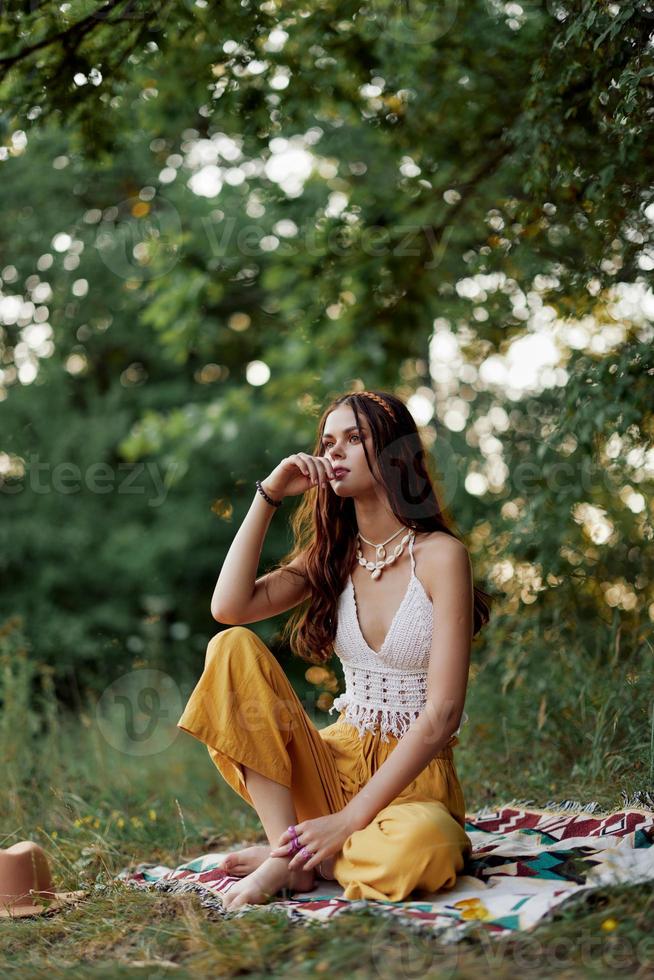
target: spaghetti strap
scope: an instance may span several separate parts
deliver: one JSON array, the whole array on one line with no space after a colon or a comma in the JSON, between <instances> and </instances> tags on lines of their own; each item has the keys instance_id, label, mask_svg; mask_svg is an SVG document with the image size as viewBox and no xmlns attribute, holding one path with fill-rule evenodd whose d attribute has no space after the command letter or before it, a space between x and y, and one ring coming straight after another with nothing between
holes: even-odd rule
<instances>
[{"instance_id":1,"label":"spaghetti strap","mask_svg":"<svg viewBox=\"0 0 654 980\"><path fill-rule=\"evenodd\" d=\"M415 538L414 534L409 541L409 551L411 559L412 577L415 577L415 570L416 566L414 553L413 550L413 546Z\"/></svg>"}]
</instances>

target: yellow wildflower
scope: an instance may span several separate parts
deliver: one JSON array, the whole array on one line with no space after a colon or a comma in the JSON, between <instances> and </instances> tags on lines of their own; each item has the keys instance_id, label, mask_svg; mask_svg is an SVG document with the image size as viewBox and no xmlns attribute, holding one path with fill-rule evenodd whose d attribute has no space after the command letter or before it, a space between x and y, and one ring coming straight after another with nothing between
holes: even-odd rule
<instances>
[{"instance_id":1,"label":"yellow wildflower","mask_svg":"<svg viewBox=\"0 0 654 980\"><path fill-rule=\"evenodd\" d=\"M492 914L489 910L479 898L473 898L469 899L463 899L454 903L453 907L459 910L463 920L478 920L482 921L492 919Z\"/></svg>"}]
</instances>

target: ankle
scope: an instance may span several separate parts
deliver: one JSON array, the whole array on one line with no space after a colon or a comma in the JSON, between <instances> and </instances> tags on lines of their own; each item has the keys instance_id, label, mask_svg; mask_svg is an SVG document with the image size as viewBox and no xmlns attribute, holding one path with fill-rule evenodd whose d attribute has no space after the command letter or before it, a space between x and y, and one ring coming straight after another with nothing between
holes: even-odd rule
<instances>
[{"instance_id":1,"label":"ankle","mask_svg":"<svg viewBox=\"0 0 654 980\"><path fill-rule=\"evenodd\" d=\"M315 880L315 869L310 869L306 870L300 869L289 871L289 885L292 889L297 884L301 886L305 890L307 885L313 884Z\"/></svg>"},{"instance_id":2,"label":"ankle","mask_svg":"<svg viewBox=\"0 0 654 980\"><path fill-rule=\"evenodd\" d=\"M273 856L269 853L265 860L265 863L271 862L278 866L284 866L288 867L288 865L291 859L291 856L281 855Z\"/></svg>"},{"instance_id":3,"label":"ankle","mask_svg":"<svg viewBox=\"0 0 654 980\"><path fill-rule=\"evenodd\" d=\"M327 881L331 881L335 880L334 875L334 857L329 857L318 864L315 870L318 878Z\"/></svg>"}]
</instances>

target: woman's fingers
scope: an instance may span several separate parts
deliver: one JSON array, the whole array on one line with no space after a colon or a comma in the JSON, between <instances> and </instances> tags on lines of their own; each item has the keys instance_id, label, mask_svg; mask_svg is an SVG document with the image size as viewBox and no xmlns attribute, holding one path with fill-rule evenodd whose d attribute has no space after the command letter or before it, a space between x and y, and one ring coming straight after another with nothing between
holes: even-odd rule
<instances>
[{"instance_id":1,"label":"woman's fingers","mask_svg":"<svg viewBox=\"0 0 654 980\"><path fill-rule=\"evenodd\" d=\"M306 850L301 850L294 854L289 863L289 869L293 870L298 869L307 869L307 863L313 860L317 857L317 850L312 846L302 842L302 849L306 848Z\"/></svg>"},{"instance_id":2,"label":"woman's fingers","mask_svg":"<svg viewBox=\"0 0 654 980\"><path fill-rule=\"evenodd\" d=\"M323 485L328 485L331 480L335 478L333 468L329 460L324 457L315 456L311 456L307 454L302 454L305 458L307 462L312 468L312 474L315 478L313 482Z\"/></svg>"},{"instance_id":3,"label":"woman's fingers","mask_svg":"<svg viewBox=\"0 0 654 980\"><path fill-rule=\"evenodd\" d=\"M314 459L314 458L304 453L299 453L300 456L309 470L312 483L315 484L318 482L318 468Z\"/></svg>"},{"instance_id":4,"label":"woman's fingers","mask_svg":"<svg viewBox=\"0 0 654 980\"><path fill-rule=\"evenodd\" d=\"M319 457L322 466L324 471L327 482L331 481L334 477L334 472L330 462L323 457Z\"/></svg>"},{"instance_id":5,"label":"woman's fingers","mask_svg":"<svg viewBox=\"0 0 654 980\"><path fill-rule=\"evenodd\" d=\"M308 862L309 858L300 855L296 855L288 864L289 870L306 870L306 863Z\"/></svg>"},{"instance_id":6,"label":"woman's fingers","mask_svg":"<svg viewBox=\"0 0 654 980\"><path fill-rule=\"evenodd\" d=\"M327 486L335 477L333 468L331 463L326 457L312 456L304 452L300 452L289 457L303 474L310 480L312 485Z\"/></svg>"},{"instance_id":7,"label":"woman's fingers","mask_svg":"<svg viewBox=\"0 0 654 980\"><path fill-rule=\"evenodd\" d=\"M296 465L304 475L310 478L311 474L308 467L304 461L301 457L301 454L295 454L289 458L295 462Z\"/></svg>"}]
</instances>

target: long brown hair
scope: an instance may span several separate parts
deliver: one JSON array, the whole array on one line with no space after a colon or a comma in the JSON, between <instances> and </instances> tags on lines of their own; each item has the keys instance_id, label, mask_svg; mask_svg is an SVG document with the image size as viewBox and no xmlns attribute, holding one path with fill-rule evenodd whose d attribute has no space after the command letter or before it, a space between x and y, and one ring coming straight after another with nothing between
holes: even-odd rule
<instances>
[{"instance_id":1,"label":"long brown hair","mask_svg":"<svg viewBox=\"0 0 654 980\"><path fill-rule=\"evenodd\" d=\"M316 486L306 491L291 519L294 541L293 548L279 563L282 568L303 553L305 557L305 576L311 587L311 595L293 611L282 631L282 639L289 640L293 653L311 663L325 664L331 658L337 623L337 603L355 559L357 526L353 499L322 491ZM401 524L424 532L443 531L461 540L453 528L454 522L439 503L429 471L425 449L413 418L405 403L391 393L375 390L345 394L333 400L323 412L319 422L317 440L312 455L324 455L322 440L326 419L333 410L344 403L351 407L358 426L363 416L371 430L375 459L371 461L365 441L362 443L370 471L387 492L391 510ZM473 636L489 620L492 596L474 585ZM290 572L301 576L299 569L289 568Z\"/></svg>"}]
</instances>

